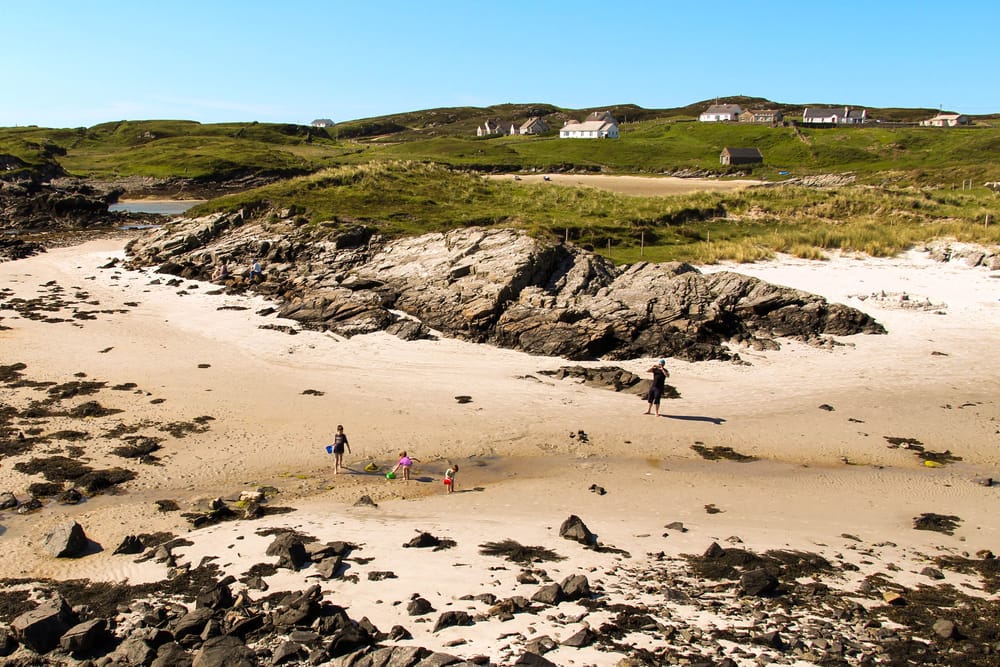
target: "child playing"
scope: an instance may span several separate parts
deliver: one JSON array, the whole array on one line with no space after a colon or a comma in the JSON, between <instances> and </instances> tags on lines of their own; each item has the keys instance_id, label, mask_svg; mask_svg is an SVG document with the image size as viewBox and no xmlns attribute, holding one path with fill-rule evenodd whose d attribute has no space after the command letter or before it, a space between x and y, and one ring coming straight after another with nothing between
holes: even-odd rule
<instances>
[{"instance_id":1,"label":"child playing","mask_svg":"<svg viewBox=\"0 0 1000 667\"><path fill-rule=\"evenodd\" d=\"M339 474L340 469L343 467L343 457L345 449L350 452L350 447L343 425L338 425L336 434L334 440L332 451L335 457L335 474Z\"/></svg>"},{"instance_id":2,"label":"child playing","mask_svg":"<svg viewBox=\"0 0 1000 667\"><path fill-rule=\"evenodd\" d=\"M400 454L400 458L393 470L394 473L401 469L403 475L403 479L407 481L411 479L410 474L410 470L414 462L418 462L418 459L408 456L406 451L402 451Z\"/></svg>"},{"instance_id":3,"label":"child playing","mask_svg":"<svg viewBox=\"0 0 1000 667\"><path fill-rule=\"evenodd\" d=\"M445 476L443 481L447 488L447 492L450 493L454 492L455 488L455 476L459 470L459 466L457 464L453 464L445 471Z\"/></svg>"}]
</instances>

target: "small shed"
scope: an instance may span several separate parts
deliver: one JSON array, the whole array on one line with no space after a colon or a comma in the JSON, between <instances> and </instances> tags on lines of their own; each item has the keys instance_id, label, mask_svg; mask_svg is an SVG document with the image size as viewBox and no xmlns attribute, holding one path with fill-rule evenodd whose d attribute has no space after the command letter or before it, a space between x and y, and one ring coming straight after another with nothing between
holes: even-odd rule
<instances>
[{"instance_id":1,"label":"small shed","mask_svg":"<svg viewBox=\"0 0 1000 667\"><path fill-rule=\"evenodd\" d=\"M722 165L760 164L763 163L763 156L758 148L739 148L725 147L720 156L720 161Z\"/></svg>"}]
</instances>

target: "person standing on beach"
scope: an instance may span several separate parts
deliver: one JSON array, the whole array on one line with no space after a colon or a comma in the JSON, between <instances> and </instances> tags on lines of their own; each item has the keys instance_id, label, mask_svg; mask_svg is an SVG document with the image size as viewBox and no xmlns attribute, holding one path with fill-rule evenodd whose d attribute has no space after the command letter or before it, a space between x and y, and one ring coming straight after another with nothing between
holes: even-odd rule
<instances>
[{"instance_id":1,"label":"person standing on beach","mask_svg":"<svg viewBox=\"0 0 1000 667\"><path fill-rule=\"evenodd\" d=\"M335 474L338 474L343 465L343 457L345 449L350 452L350 447L343 425L338 425L336 434L334 440L332 452L335 457Z\"/></svg>"},{"instance_id":2,"label":"person standing on beach","mask_svg":"<svg viewBox=\"0 0 1000 667\"><path fill-rule=\"evenodd\" d=\"M665 380L669 374L665 367L665 360L661 359L658 363L653 365L647 372L653 372L652 384L647 395L648 408L644 414L649 415L655 406L655 415L659 417L660 403L664 388Z\"/></svg>"}]
</instances>

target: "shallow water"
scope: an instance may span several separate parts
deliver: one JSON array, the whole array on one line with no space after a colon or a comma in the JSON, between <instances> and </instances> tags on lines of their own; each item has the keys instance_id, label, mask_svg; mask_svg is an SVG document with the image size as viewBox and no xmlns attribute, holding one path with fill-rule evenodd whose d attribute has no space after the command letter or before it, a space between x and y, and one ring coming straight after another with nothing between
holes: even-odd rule
<instances>
[{"instance_id":1,"label":"shallow water","mask_svg":"<svg viewBox=\"0 0 1000 667\"><path fill-rule=\"evenodd\" d=\"M109 211L114 212L144 213L164 215L168 216L182 214L191 208L203 202L205 200L123 200L109 206Z\"/></svg>"}]
</instances>

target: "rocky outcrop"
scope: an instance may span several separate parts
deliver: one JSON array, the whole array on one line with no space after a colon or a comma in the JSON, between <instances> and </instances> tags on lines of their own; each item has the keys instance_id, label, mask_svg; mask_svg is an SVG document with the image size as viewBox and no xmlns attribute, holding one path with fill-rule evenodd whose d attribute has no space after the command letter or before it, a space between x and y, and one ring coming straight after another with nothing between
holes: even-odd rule
<instances>
[{"instance_id":1,"label":"rocky outcrop","mask_svg":"<svg viewBox=\"0 0 1000 667\"><path fill-rule=\"evenodd\" d=\"M246 268L255 256L265 259L265 280L252 288L282 301L279 316L347 336L384 330L405 319L418 321L424 327L396 327L411 337L429 334L425 328L453 337L572 359L620 359L647 356L670 356L693 360L732 358L731 344L775 347L774 338L791 337L814 341L819 336L885 332L883 328L864 313L805 292L778 286L732 272L704 274L688 264L642 262L622 268L597 255L573 246L542 241L515 230L470 228L387 241L362 225L329 224L337 233L322 232L327 225L303 226L293 211L258 213L242 211L173 223L129 244L132 266L160 265L161 272L192 279L209 279L218 263ZM231 289L249 286L245 268L226 280Z\"/></svg>"},{"instance_id":2,"label":"rocky outcrop","mask_svg":"<svg viewBox=\"0 0 1000 667\"><path fill-rule=\"evenodd\" d=\"M99 194L86 185L75 185L68 187L55 187L50 184L33 181L0 181L0 230L76 230L113 225L118 216L108 212L108 206L115 198L115 194Z\"/></svg>"}]
</instances>

